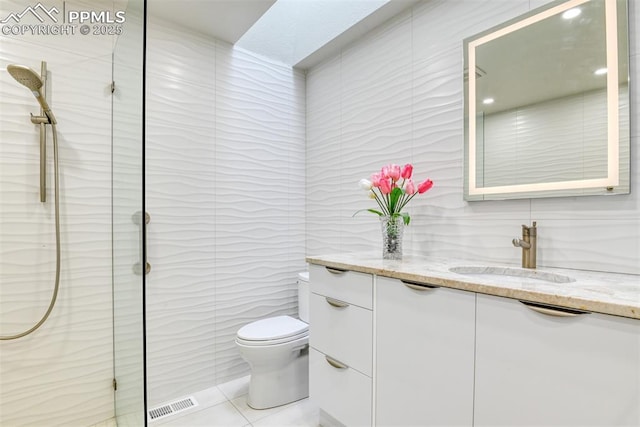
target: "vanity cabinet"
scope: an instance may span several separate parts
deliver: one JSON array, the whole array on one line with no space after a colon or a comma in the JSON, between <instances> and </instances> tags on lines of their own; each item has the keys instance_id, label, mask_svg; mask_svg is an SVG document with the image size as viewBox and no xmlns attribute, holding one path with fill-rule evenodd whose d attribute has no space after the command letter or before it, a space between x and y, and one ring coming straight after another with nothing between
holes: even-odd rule
<instances>
[{"instance_id":1,"label":"vanity cabinet","mask_svg":"<svg viewBox=\"0 0 640 427\"><path fill-rule=\"evenodd\" d=\"M632 319L593 313L568 316L563 311L542 313L532 310L517 300L478 294L477 299L474 426L640 426L640 321Z\"/></svg>"},{"instance_id":2,"label":"vanity cabinet","mask_svg":"<svg viewBox=\"0 0 640 427\"><path fill-rule=\"evenodd\" d=\"M310 348L310 398L324 411L347 426L368 426L372 425L373 367L373 275L332 269L321 266L311 265L309 270L311 291L309 336Z\"/></svg>"},{"instance_id":3,"label":"vanity cabinet","mask_svg":"<svg viewBox=\"0 0 640 427\"><path fill-rule=\"evenodd\" d=\"M446 288L435 288L384 277L376 277L376 381L376 426L472 426L473 415L474 341L475 327L475 294Z\"/></svg>"},{"instance_id":4,"label":"vanity cabinet","mask_svg":"<svg viewBox=\"0 0 640 427\"><path fill-rule=\"evenodd\" d=\"M310 267L310 398L329 417L347 426L475 426L479 427L554 426L640 426L640 320L531 304L514 299L417 283L356 272L330 269L313 263Z\"/></svg>"}]
</instances>

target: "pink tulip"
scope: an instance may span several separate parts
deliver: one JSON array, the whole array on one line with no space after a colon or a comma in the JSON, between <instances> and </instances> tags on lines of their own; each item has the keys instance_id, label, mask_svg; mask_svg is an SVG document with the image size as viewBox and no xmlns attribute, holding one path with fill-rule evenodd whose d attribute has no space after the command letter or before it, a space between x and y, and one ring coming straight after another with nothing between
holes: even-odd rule
<instances>
[{"instance_id":1,"label":"pink tulip","mask_svg":"<svg viewBox=\"0 0 640 427\"><path fill-rule=\"evenodd\" d=\"M385 178L389 178L389 175L390 165L386 165L381 168L381 170L380 175Z\"/></svg>"},{"instance_id":2,"label":"pink tulip","mask_svg":"<svg viewBox=\"0 0 640 427\"><path fill-rule=\"evenodd\" d=\"M388 179L381 179L379 183L380 183L379 187L382 194L389 194L391 191L392 190L391 185Z\"/></svg>"},{"instance_id":3,"label":"pink tulip","mask_svg":"<svg viewBox=\"0 0 640 427\"><path fill-rule=\"evenodd\" d=\"M422 194L427 191L433 187L433 182L429 179L428 179L418 185L418 193L421 194Z\"/></svg>"},{"instance_id":4,"label":"pink tulip","mask_svg":"<svg viewBox=\"0 0 640 427\"><path fill-rule=\"evenodd\" d=\"M412 175L413 167L411 164L406 164L402 169L401 173L401 177L404 179L410 179Z\"/></svg>"},{"instance_id":5,"label":"pink tulip","mask_svg":"<svg viewBox=\"0 0 640 427\"><path fill-rule=\"evenodd\" d=\"M371 182L373 187L380 187L380 182L382 178L382 177L381 173L375 173L371 175Z\"/></svg>"},{"instance_id":6,"label":"pink tulip","mask_svg":"<svg viewBox=\"0 0 640 427\"><path fill-rule=\"evenodd\" d=\"M410 178L407 182L406 180L404 191L405 189L405 193L409 195L413 195L416 191L415 186L412 180Z\"/></svg>"},{"instance_id":7,"label":"pink tulip","mask_svg":"<svg viewBox=\"0 0 640 427\"><path fill-rule=\"evenodd\" d=\"M396 181L400 179L401 175L401 169L400 165L392 164L389 168L388 176L394 181Z\"/></svg>"},{"instance_id":8,"label":"pink tulip","mask_svg":"<svg viewBox=\"0 0 640 427\"><path fill-rule=\"evenodd\" d=\"M386 178L388 178L395 181L399 179L401 174L401 171L400 166L393 164L389 164L391 165L386 165L382 167L381 171L381 175Z\"/></svg>"}]
</instances>

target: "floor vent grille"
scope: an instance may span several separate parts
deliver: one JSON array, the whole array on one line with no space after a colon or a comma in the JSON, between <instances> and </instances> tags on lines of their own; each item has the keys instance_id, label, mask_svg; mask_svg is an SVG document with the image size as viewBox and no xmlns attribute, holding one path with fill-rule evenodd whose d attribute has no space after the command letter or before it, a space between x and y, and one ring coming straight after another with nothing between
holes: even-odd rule
<instances>
[{"instance_id":1,"label":"floor vent grille","mask_svg":"<svg viewBox=\"0 0 640 427\"><path fill-rule=\"evenodd\" d=\"M196 406L198 406L198 404L194 397L190 396L190 397L172 402L156 408L150 409L148 412L149 420L152 421L172 415L174 415L180 412Z\"/></svg>"}]
</instances>

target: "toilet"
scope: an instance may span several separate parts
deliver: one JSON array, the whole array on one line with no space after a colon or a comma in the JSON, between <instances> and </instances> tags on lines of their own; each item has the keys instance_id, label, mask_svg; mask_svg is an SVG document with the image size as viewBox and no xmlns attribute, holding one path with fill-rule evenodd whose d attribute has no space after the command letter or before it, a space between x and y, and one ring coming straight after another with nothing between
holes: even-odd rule
<instances>
[{"instance_id":1,"label":"toilet","mask_svg":"<svg viewBox=\"0 0 640 427\"><path fill-rule=\"evenodd\" d=\"M251 372L247 402L253 409L264 409L283 405L307 397L309 388L308 333L309 283L308 272L298 273L298 286L299 320L290 316L280 316L259 320L246 325L237 332L236 342L242 357L250 364Z\"/></svg>"}]
</instances>

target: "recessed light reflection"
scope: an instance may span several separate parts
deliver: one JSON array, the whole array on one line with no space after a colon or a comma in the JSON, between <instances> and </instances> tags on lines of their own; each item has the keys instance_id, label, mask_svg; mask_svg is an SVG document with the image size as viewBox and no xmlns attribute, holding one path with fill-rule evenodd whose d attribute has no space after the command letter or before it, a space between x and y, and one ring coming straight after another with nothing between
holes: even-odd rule
<instances>
[{"instance_id":1,"label":"recessed light reflection","mask_svg":"<svg viewBox=\"0 0 640 427\"><path fill-rule=\"evenodd\" d=\"M573 8L564 12L562 15L563 18L568 20L576 17L581 14L581 12L580 8Z\"/></svg>"},{"instance_id":2,"label":"recessed light reflection","mask_svg":"<svg viewBox=\"0 0 640 427\"><path fill-rule=\"evenodd\" d=\"M487 105L490 104L494 103L494 98L485 98L482 102Z\"/></svg>"},{"instance_id":3,"label":"recessed light reflection","mask_svg":"<svg viewBox=\"0 0 640 427\"><path fill-rule=\"evenodd\" d=\"M596 75L603 75L607 73L607 68L599 68L601 69L597 69L594 73Z\"/></svg>"}]
</instances>

